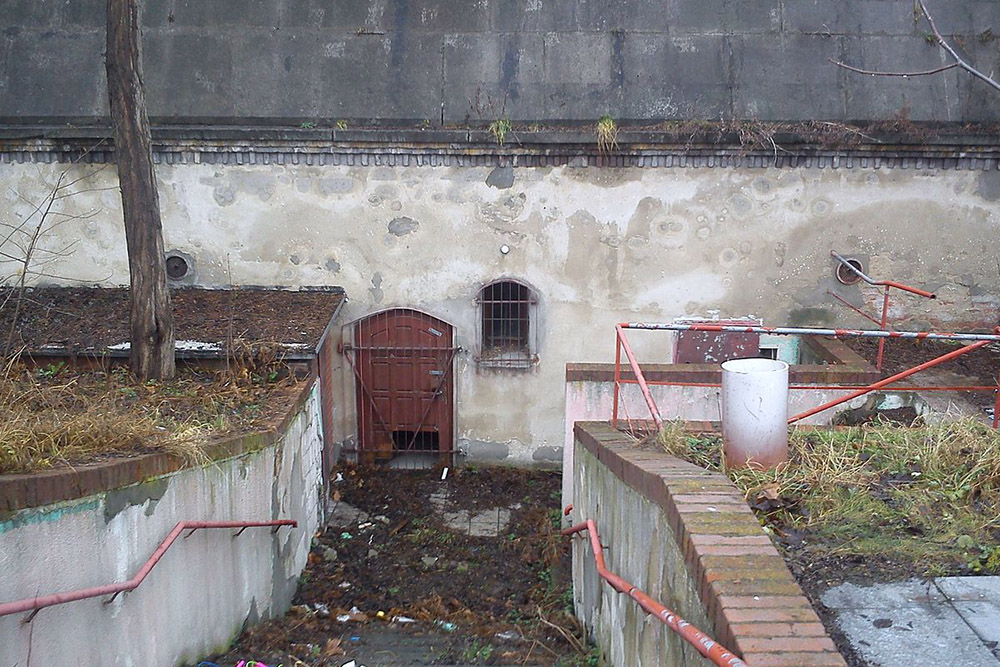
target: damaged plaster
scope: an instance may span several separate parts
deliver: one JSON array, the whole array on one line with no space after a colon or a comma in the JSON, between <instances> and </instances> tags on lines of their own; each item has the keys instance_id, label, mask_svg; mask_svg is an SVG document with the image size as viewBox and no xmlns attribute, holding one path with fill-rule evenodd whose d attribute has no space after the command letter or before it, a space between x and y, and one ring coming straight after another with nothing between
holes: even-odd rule
<instances>
[{"instance_id":1,"label":"damaged plaster","mask_svg":"<svg viewBox=\"0 0 1000 667\"><path fill-rule=\"evenodd\" d=\"M536 449L562 445L563 398L551 388L563 386L566 361L611 361L614 353L608 334L617 321L666 321L683 316L759 317L769 324L865 326L869 323L829 296L829 290L870 313L881 310L881 290L864 284L836 284L830 251L863 258L869 275L933 289L937 300L894 294L889 316L895 329L992 327L1000 307L997 253L992 243L1000 224L995 203L1000 191L997 174L965 170L757 168L430 167L160 164L156 173L161 188L165 243L192 256L200 285L343 286L349 297L341 320L346 323L386 307L414 307L453 324L456 331L455 432L471 442L509 443L505 460L533 462ZM107 285L127 284L128 271L119 199L98 188L114 188L114 171L73 164L71 177L87 176L81 194L62 200L67 213L89 215L87 220L69 220L42 243L51 250L76 240L73 251L46 268L49 273ZM481 319L475 299L481 286L504 276L532 285L538 300L532 324L540 363L526 372L483 373L476 364ZM34 202L66 164L0 164L0 179ZM655 336L636 337L636 353L642 361L669 361L671 346ZM26 203L15 198L0 213L0 222L11 224L31 212ZM343 409L335 436L339 442L354 434L353 410ZM342 384L346 404L353 405L353 379L347 369Z\"/></svg>"}]
</instances>

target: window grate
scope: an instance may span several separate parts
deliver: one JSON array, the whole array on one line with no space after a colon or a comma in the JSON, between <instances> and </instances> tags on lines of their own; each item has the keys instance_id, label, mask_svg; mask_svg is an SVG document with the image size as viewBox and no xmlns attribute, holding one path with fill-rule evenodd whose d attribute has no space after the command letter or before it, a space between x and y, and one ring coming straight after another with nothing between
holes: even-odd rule
<instances>
[{"instance_id":1,"label":"window grate","mask_svg":"<svg viewBox=\"0 0 1000 667\"><path fill-rule=\"evenodd\" d=\"M532 334L531 311L535 303L531 290L526 285L513 281L498 281L488 285L481 290L478 300L481 312L482 351L480 365L504 368L529 368L533 362L531 339Z\"/></svg>"}]
</instances>

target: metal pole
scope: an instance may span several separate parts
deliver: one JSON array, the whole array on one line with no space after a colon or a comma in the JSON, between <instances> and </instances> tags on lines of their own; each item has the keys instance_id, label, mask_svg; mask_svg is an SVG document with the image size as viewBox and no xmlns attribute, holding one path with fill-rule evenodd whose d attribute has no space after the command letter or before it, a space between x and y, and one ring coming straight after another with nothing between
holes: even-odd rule
<instances>
[{"instance_id":1,"label":"metal pole","mask_svg":"<svg viewBox=\"0 0 1000 667\"><path fill-rule=\"evenodd\" d=\"M882 286L893 287L911 293L928 298L935 299L936 295L930 292L917 288L893 281L877 281L871 278L849 263L847 259L832 250L831 255L840 262L843 266L856 274L867 283L876 286Z\"/></svg>"},{"instance_id":2,"label":"metal pole","mask_svg":"<svg viewBox=\"0 0 1000 667\"><path fill-rule=\"evenodd\" d=\"M621 325L616 325L616 329L622 346L629 361L633 373L639 385L655 424L658 429L662 427L662 419L642 372L634 356Z\"/></svg>"},{"instance_id":3,"label":"metal pole","mask_svg":"<svg viewBox=\"0 0 1000 667\"><path fill-rule=\"evenodd\" d=\"M998 387L995 395L994 410L992 425L994 429L998 429L998 420L1000 420L1000 373L998 373L997 383Z\"/></svg>"},{"instance_id":4,"label":"metal pole","mask_svg":"<svg viewBox=\"0 0 1000 667\"><path fill-rule=\"evenodd\" d=\"M889 292L890 288L887 284L884 289L884 295L882 312L880 326L880 330L887 331L887 321L890 295ZM876 369L880 371L882 370L882 366L886 339L883 338L879 340L879 345L876 365Z\"/></svg>"},{"instance_id":5,"label":"metal pole","mask_svg":"<svg viewBox=\"0 0 1000 667\"><path fill-rule=\"evenodd\" d=\"M0 604L0 617L24 611L36 611L43 608L89 598L112 595L133 590L139 586L184 530L286 526L297 527L297 522L290 520L277 520L260 522L245 521L225 522L181 522L176 525L134 576L128 581L19 600Z\"/></svg>"},{"instance_id":6,"label":"metal pole","mask_svg":"<svg viewBox=\"0 0 1000 667\"><path fill-rule=\"evenodd\" d=\"M980 348L988 345L990 341L980 341L958 349L873 384L868 387L851 393L844 397L826 403L792 417L788 421L792 423L816 414L830 408L841 404L919 372Z\"/></svg>"},{"instance_id":7,"label":"metal pole","mask_svg":"<svg viewBox=\"0 0 1000 667\"><path fill-rule=\"evenodd\" d=\"M713 664L719 667L747 667L746 663L725 647L627 581L607 569L603 555L603 548L594 519L587 520L562 531L563 536L570 536L587 531L598 575L617 591L625 594L637 603L645 611L669 627Z\"/></svg>"},{"instance_id":8,"label":"metal pole","mask_svg":"<svg viewBox=\"0 0 1000 667\"><path fill-rule=\"evenodd\" d=\"M621 386L621 375L620 371L621 355L621 337L623 334L622 329L616 328L616 343L613 404L612 427L617 430L618 426L618 415L619 393Z\"/></svg>"},{"instance_id":9,"label":"metal pole","mask_svg":"<svg viewBox=\"0 0 1000 667\"><path fill-rule=\"evenodd\" d=\"M647 323L633 322L616 325L624 329L655 330L722 332L745 333L758 333L780 335L813 335L833 337L857 337L890 338L926 340L943 340L1000 342L1000 335L980 333L949 333L840 329L831 329L800 327L772 327L744 325L676 324Z\"/></svg>"}]
</instances>

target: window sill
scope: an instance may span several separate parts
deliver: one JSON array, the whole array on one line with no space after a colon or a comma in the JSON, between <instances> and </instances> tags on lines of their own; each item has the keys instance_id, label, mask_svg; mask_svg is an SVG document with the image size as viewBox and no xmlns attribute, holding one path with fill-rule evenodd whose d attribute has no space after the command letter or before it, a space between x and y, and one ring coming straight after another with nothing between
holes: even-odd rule
<instances>
[{"instance_id":1,"label":"window sill","mask_svg":"<svg viewBox=\"0 0 1000 667\"><path fill-rule=\"evenodd\" d=\"M477 366L482 369L495 370L520 371L532 370L539 360L537 355L532 355L521 352L506 352L502 353L489 354L485 356L480 356L475 359Z\"/></svg>"}]
</instances>

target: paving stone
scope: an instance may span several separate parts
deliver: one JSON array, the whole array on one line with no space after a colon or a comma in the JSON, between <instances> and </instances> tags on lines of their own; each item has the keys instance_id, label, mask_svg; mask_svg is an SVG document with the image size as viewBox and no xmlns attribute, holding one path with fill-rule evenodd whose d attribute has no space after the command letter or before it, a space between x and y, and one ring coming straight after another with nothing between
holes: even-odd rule
<instances>
[{"instance_id":1,"label":"paving stone","mask_svg":"<svg viewBox=\"0 0 1000 667\"><path fill-rule=\"evenodd\" d=\"M351 527L359 523L368 521L368 514L344 501L338 501L329 509L327 517L327 527L340 528Z\"/></svg>"},{"instance_id":2,"label":"paving stone","mask_svg":"<svg viewBox=\"0 0 1000 667\"><path fill-rule=\"evenodd\" d=\"M950 665L955 667L1000 665L997 648L1000 643L1000 577L951 577L927 581L916 580L863 587L848 583L828 590L821 597L821 602L836 612L836 623L851 644L865 660L877 665L918 664Z\"/></svg>"},{"instance_id":3,"label":"paving stone","mask_svg":"<svg viewBox=\"0 0 1000 667\"><path fill-rule=\"evenodd\" d=\"M890 609L902 607L910 607L931 602L944 602L945 597L931 581L911 580L910 581L866 587L862 587L851 583L846 583L828 590L821 595L821 603L832 609Z\"/></svg>"},{"instance_id":4,"label":"paving stone","mask_svg":"<svg viewBox=\"0 0 1000 667\"><path fill-rule=\"evenodd\" d=\"M995 651L1000 645L1000 602L980 602L960 601L952 603L956 611L982 640Z\"/></svg>"},{"instance_id":5,"label":"paving stone","mask_svg":"<svg viewBox=\"0 0 1000 667\"><path fill-rule=\"evenodd\" d=\"M837 623L855 649L865 660L876 665L948 665L952 667L981 667L997 664L997 660L955 610L945 603L918 606L872 609L843 609L837 613Z\"/></svg>"},{"instance_id":6,"label":"paving stone","mask_svg":"<svg viewBox=\"0 0 1000 667\"><path fill-rule=\"evenodd\" d=\"M1000 576L974 577L946 577L934 579L934 583L949 600L990 601L1000 603Z\"/></svg>"}]
</instances>

